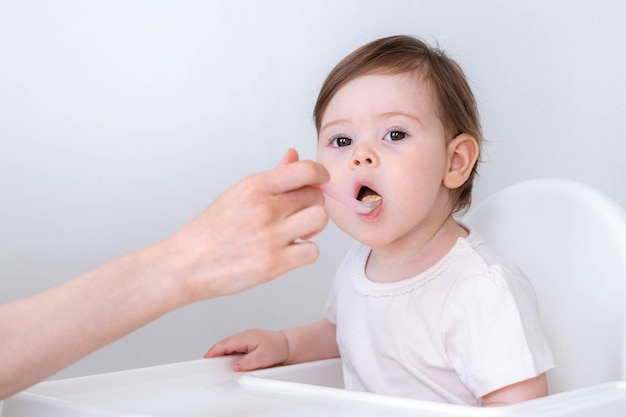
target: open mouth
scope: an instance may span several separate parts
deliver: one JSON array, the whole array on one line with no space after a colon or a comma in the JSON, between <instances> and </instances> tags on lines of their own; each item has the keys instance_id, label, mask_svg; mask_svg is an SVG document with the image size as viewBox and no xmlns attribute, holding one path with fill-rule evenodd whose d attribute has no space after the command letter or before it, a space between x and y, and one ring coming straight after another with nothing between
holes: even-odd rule
<instances>
[{"instance_id":1,"label":"open mouth","mask_svg":"<svg viewBox=\"0 0 626 417\"><path fill-rule=\"evenodd\" d=\"M382 198L377 192L366 186L362 186L359 191L357 197L358 200L364 202L372 202L382 200Z\"/></svg>"}]
</instances>

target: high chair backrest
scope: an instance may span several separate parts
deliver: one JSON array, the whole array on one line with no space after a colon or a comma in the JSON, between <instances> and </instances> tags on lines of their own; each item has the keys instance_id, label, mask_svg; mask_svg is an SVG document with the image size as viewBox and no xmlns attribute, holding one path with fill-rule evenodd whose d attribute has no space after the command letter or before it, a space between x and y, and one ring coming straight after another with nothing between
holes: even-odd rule
<instances>
[{"instance_id":1,"label":"high chair backrest","mask_svg":"<svg viewBox=\"0 0 626 417\"><path fill-rule=\"evenodd\" d=\"M550 393L560 392L608 381L626 379L625 357L626 267L626 213L619 205L599 192L589 187L572 181L555 179L540 179L519 183L498 192L468 212L462 221L485 237L487 244L513 261L526 273L535 288L544 327L553 351L556 367L548 373Z\"/></svg>"}]
</instances>

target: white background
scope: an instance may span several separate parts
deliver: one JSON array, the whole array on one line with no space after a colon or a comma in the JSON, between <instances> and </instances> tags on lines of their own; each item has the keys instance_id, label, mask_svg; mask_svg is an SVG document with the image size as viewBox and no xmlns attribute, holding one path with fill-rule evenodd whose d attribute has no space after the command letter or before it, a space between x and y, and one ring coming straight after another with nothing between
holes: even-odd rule
<instances>
[{"instance_id":1,"label":"white background","mask_svg":"<svg viewBox=\"0 0 626 417\"><path fill-rule=\"evenodd\" d=\"M311 114L318 90L329 70L346 54L374 38L400 33L419 36L447 51L463 65L479 102L487 145L475 193L475 202L512 183L536 177L564 177L593 185L626 207L625 171L626 139L626 44L625 5L616 1L402 1L398 0L188 1L25 1L0 2L0 302L7 302L49 288L130 251L165 238L198 213L222 191L245 175L274 166L288 147L296 147L304 158L314 158L316 137ZM55 377L67 377L200 358L213 341L247 327L280 328L319 318L334 270L351 241L332 225L316 239L323 252L319 262L242 295L195 304L175 312L88 357Z\"/></svg>"}]
</instances>

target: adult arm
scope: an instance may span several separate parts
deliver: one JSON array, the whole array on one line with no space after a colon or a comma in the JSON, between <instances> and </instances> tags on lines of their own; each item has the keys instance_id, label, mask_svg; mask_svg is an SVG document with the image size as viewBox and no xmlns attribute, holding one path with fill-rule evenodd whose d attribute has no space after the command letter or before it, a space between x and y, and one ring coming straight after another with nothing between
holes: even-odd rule
<instances>
[{"instance_id":1,"label":"adult arm","mask_svg":"<svg viewBox=\"0 0 626 417\"><path fill-rule=\"evenodd\" d=\"M249 176L222 194L200 215L168 239L120 258L59 286L28 298L0 305L0 398L4 398L44 379L84 356L181 306L202 300L237 293L268 281L292 269L314 262L318 256L318 246L307 240L324 228L328 220L320 190L306 185L328 182L328 174L322 166L311 161L298 161L297 153L291 149L275 169Z\"/></svg>"}]
</instances>

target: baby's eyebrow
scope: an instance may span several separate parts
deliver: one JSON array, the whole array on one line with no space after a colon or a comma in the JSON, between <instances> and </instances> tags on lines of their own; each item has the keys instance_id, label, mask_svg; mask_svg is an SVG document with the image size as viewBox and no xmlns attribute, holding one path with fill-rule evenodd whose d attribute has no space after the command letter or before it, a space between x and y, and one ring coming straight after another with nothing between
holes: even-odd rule
<instances>
[{"instance_id":1,"label":"baby's eyebrow","mask_svg":"<svg viewBox=\"0 0 626 417\"><path fill-rule=\"evenodd\" d=\"M400 111L393 111L391 112L387 112L380 114L381 118L387 118L395 116L402 116L413 120L418 123L418 124L423 125L423 124L421 120L417 115Z\"/></svg>"},{"instance_id":2,"label":"baby's eyebrow","mask_svg":"<svg viewBox=\"0 0 626 417\"><path fill-rule=\"evenodd\" d=\"M349 120L347 119L338 119L331 121L322 125L320 128L320 132L334 125L340 124L349 123Z\"/></svg>"}]
</instances>

